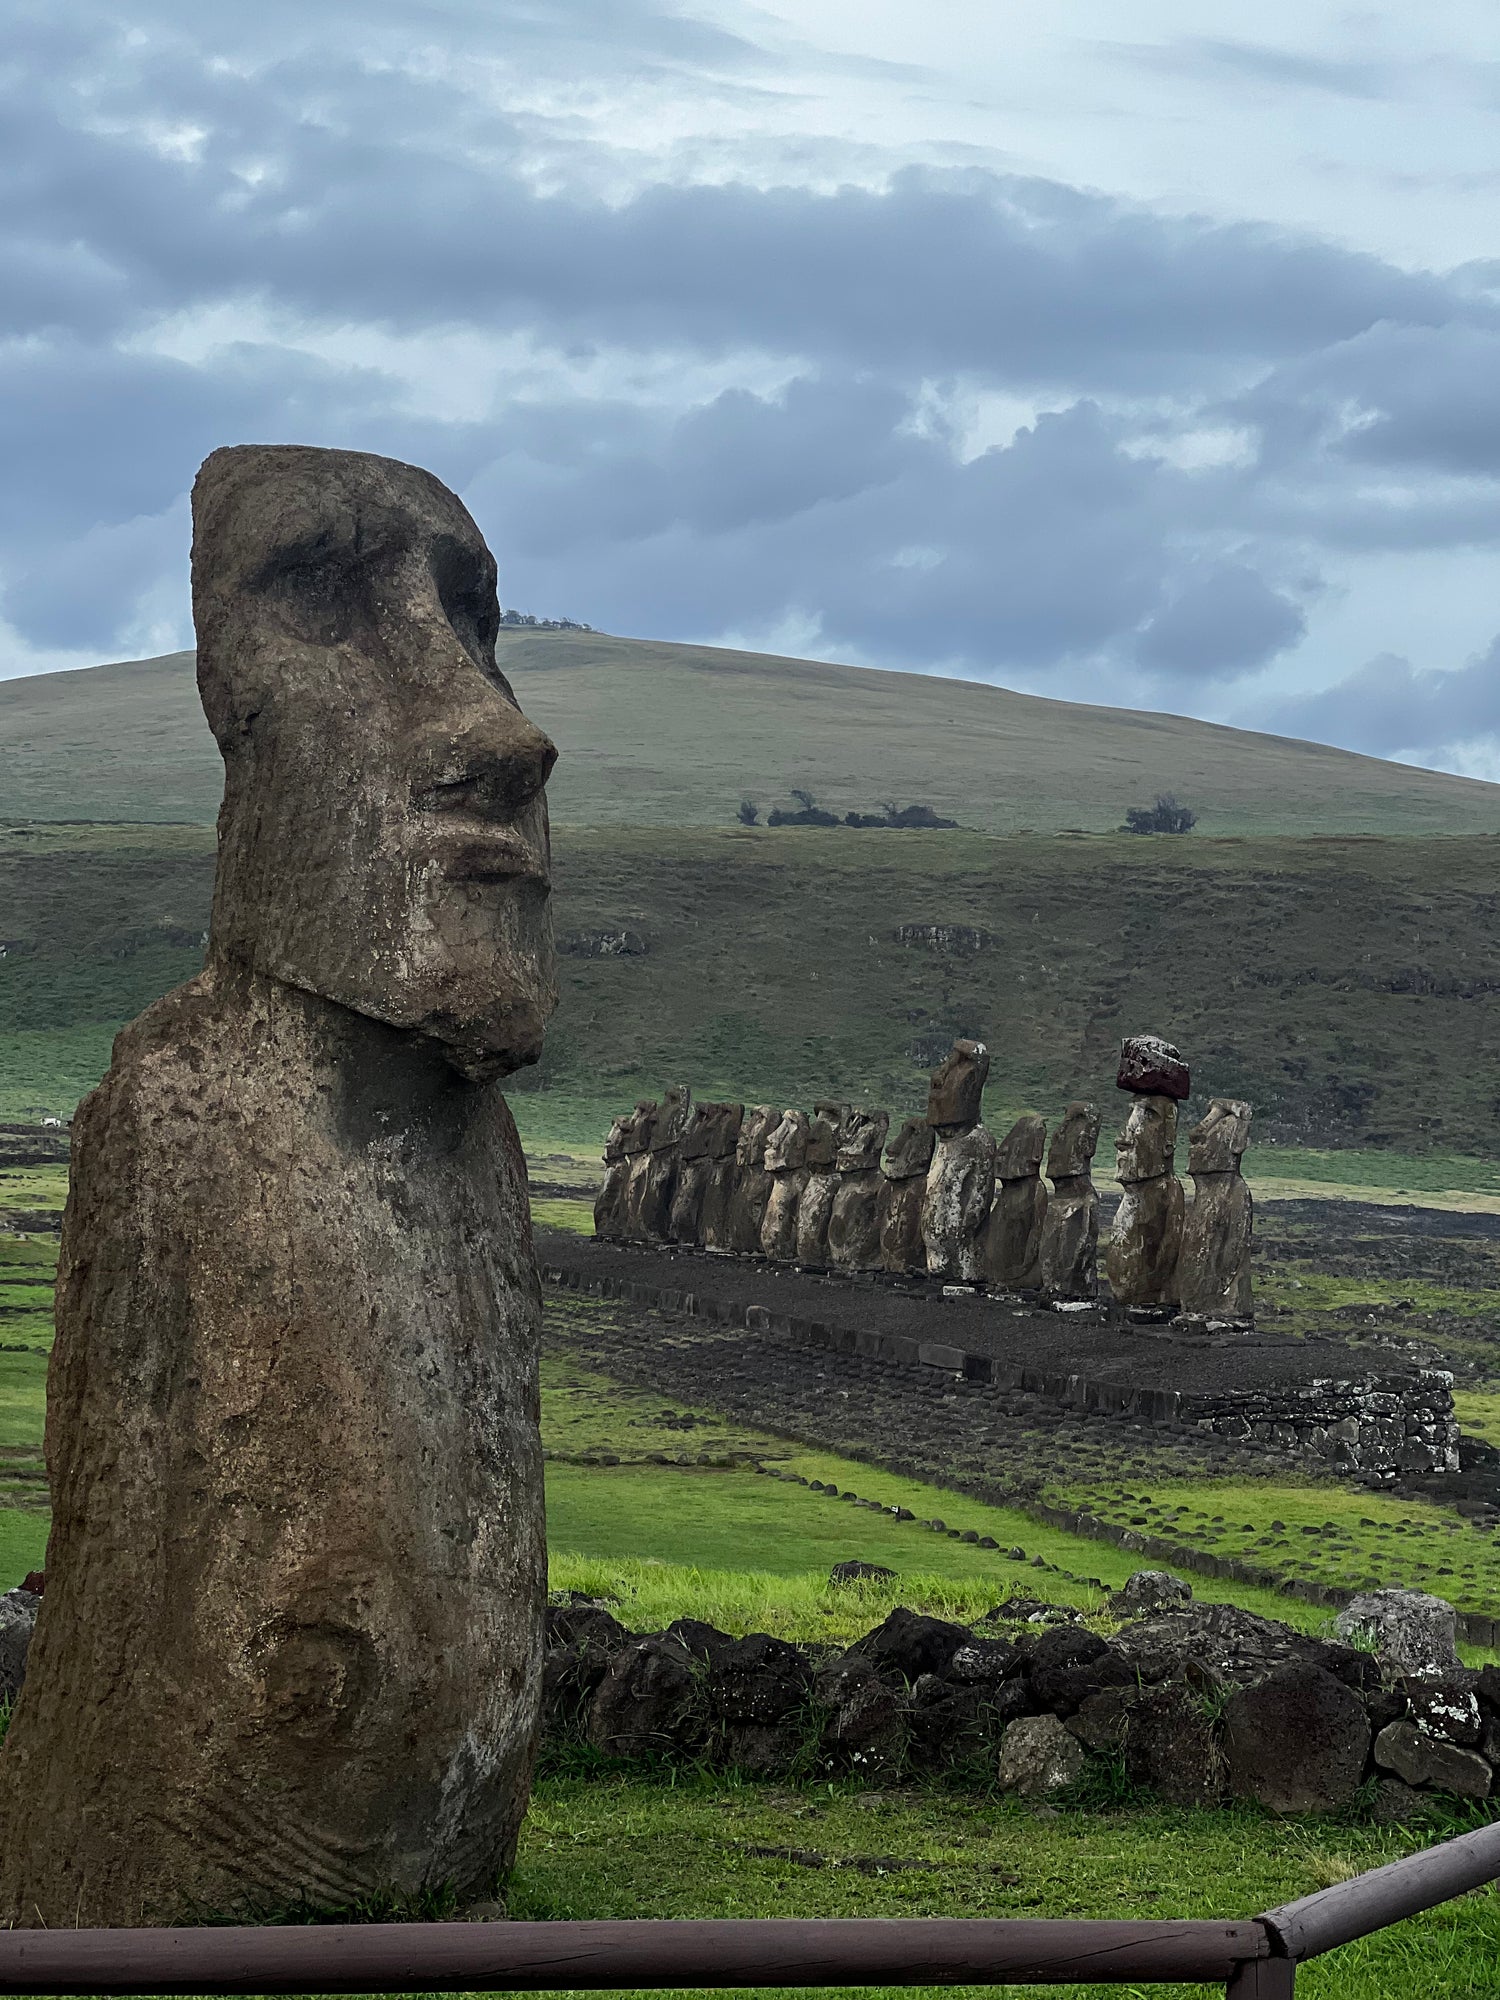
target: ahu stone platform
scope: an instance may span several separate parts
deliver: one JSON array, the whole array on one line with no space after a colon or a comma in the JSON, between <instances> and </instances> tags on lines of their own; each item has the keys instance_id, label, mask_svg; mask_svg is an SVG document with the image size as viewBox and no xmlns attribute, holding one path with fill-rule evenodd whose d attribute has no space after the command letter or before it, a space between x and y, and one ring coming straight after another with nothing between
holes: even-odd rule
<instances>
[{"instance_id":1,"label":"ahu stone platform","mask_svg":"<svg viewBox=\"0 0 1500 2000\"><path fill-rule=\"evenodd\" d=\"M1377 1484L1458 1471L1458 1434L1448 1373L1420 1368L1369 1370L1342 1344L1265 1334L1183 1335L1168 1326L1142 1327L1101 1305L1064 1315L971 1292L946 1296L939 1285L817 1274L767 1262L676 1247L633 1245L538 1231L538 1257L546 1283L776 1333L824 1351L1031 1393L1059 1407L1135 1423L1190 1428Z\"/></svg>"}]
</instances>

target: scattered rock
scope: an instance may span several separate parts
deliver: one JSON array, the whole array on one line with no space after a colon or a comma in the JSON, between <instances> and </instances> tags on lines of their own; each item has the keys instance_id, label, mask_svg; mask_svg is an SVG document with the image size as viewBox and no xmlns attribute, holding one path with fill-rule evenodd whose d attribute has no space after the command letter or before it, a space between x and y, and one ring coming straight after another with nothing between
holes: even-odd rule
<instances>
[{"instance_id":1,"label":"scattered rock","mask_svg":"<svg viewBox=\"0 0 1500 2000\"><path fill-rule=\"evenodd\" d=\"M854 1559L838 1562L831 1570L829 1578L830 1583L836 1585L861 1582L894 1581L899 1573L888 1568Z\"/></svg>"},{"instance_id":2,"label":"scattered rock","mask_svg":"<svg viewBox=\"0 0 1500 2000\"><path fill-rule=\"evenodd\" d=\"M1139 1035L1122 1040L1116 1087L1133 1092L1162 1095L1184 1101L1190 1094L1190 1073L1178 1049L1161 1038L1151 1035Z\"/></svg>"},{"instance_id":3,"label":"scattered rock","mask_svg":"<svg viewBox=\"0 0 1500 2000\"><path fill-rule=\"evenodd\" d=\"M1183 1681L1172 1681L1143 1691L1131 1707L1125 1745L1127 1772L1134 1781L1149 1784L1171 1804L1199 1808L1220 1802L1226 1779L1223 1757L1215 1738L1204 1696Z\"/></svg>"},{"instance_id":4,"label":"scattered rock","mask_svg":"<svg viewBox=\"0 0 1500 2000\"><path fill-rule=\"evenodd\" d=\"M1193 1600L1192 1588L1186 1581L1168 1571L1147 1569L1134 1572L1108 1600L1106 1607L1111 1616L1137 1618L1152 1612L1177 1608Z\"/></svg>"},{"instance_id":5,"label":"scattered rock","mask_svg":"<svg viewBox=\"0 0 1500 2000\"><path fill-rule=\"evenodd\" d=\"M1085 1753L1080 1743L1054 1715L1044 1714L1018 1719L1008 1724L1002 1737L996 1775L1000 1789L1031 1798L1048 1798L1068 1790L1080 1782L1086 1769Z\"/></svg>"},{"instance_id":6,"label":"scattered rock","mask_svg":"<svg viewBox=\"0 0 1500 2000\"><path fill-rule=\"evenodd\" d=\"M1456 1648L1457 1616L1453 1605L1434 1595L1414 1590L1388 1589L1358 1594L1337 1616L1333 1625L1340 1638L1372 1646L1381 1659L1400 1672L1417 1675L1441 1675L1453 1672L1460 1664Z\"/></svg>"},{"instance_id":7,"label":"scattered rock","mask_svg":"<svg viewBox=\"0 0 1500 2000\"><path fill-rule=\"evenodd\" d=\"M585 1729L587 1740L604 1754L624 1758L641 1758L695 1745L701 1734L698 1699L699 1685L692 1654L677 1639L649 1637L635 1640L616 1653L589 1706Z\"/></svg>"},{"instance_id":8,"label":"scattered rock","mask_svg":"<svg viewBox=\"0 0 1500 2000\"><path fill-rule=\"evenodd\" d=\"M820 1743L826 1758L838 1767L868 1771L898 1770L907 1742L907 1698L878 1673L871 1662L850 1653L817 1671L814 1695L827 1712Z\"/></svg>"},{"instance_id":9,"label":"scattered rock","mask_svg":"<svg viewBox=\"0 0 1500 2000\"><path fill-rule=\"evenodd\" d=\"M1407 1785L1479 1799L1489 1797L1493 1775L1489 1764L1474 1752L1425 1734L1408 1718L1389 1724L1375 1739L1374 1754L1377 1765L1395 1772Z\"/></svg>"},{"instance_id":10,"label":"scattered rock","mask_svg":"<svg viewBox=\"0 0 1500 2000\"><path fill-rule=\"evenodd\" d=\"M1253 1686L1237 1690L1225 1709L1225 1735L1230 1784L1235 1792L1277 1812L1328 1812L1343 1806L1354 1796L1363 1776L1371 1742L1370 1722L1358 1694L1316 1665L1300 1664L1279 1669Z\"/></svg>"},{"instance_id":11,"label":"scattered rock","mask_svg":"<svg viewBox=\"0 0 1500 2000\"><path fill-rule=\"evenodd\" d=\"M0 1700L12 1700L19 1691L25 1678L26 1662L40 1601L40 1594L23 1587L10 1590L0 1597Z\"/></svg>"},{"instance_id":12,"label":"scattered rock","mask_svg":"<svg viewBox=\"0 0 1500 2000\"><path fill-rule=\"evenodd\" d=\"M944 1675L959 1649L973 1644L972 1634L965 1627L896 1607L880 1625L849 1648L849 1654L866 1661L881 1672L899 1674L910 1684L923 1674Z\"/></svg>"}]
</instances>

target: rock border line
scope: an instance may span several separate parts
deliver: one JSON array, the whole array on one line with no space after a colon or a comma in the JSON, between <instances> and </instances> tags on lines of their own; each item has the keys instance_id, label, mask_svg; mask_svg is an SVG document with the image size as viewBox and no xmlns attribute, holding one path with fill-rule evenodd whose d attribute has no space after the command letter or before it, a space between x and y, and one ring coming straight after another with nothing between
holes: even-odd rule
<instances>
[{"instance_id":1,"label":"rock border line","mask_svg":"<svg viewBox=\"0 0 1500 2000\"><path fill-rule=\"evenodd\" d=\"M583 1294L706 1319L754 1332L771 1332L813 1348L943 1377L979 1382L1036 1395L1065 1413L1089 1411L1127 1421L1172 1424L1183 1400L1179 1392L1150 1389L1124 1390L1089 1382L1082 1375L1048 1376L1033 1369L1009 1368L997 1357L970 1353L951 1344L836 1326L752 1304L741 1316L723 1302L683 1289L588 1274L556 1264L542 1265L543 1283ZM1086 1510L1073 1510L1018 1496L1002 1503L1042 1525L1095 1540L1218 1580L1264 1589L1325 1609L1340 1610L1358 1593L1354 1589L1285 1575L1235 1557L1221 1556L1105 1521ZM1500 1648L1500 1618L1459 1610L1457 1616L1459 1636L1468 1644Z\"/></svg>"}]
</instances>

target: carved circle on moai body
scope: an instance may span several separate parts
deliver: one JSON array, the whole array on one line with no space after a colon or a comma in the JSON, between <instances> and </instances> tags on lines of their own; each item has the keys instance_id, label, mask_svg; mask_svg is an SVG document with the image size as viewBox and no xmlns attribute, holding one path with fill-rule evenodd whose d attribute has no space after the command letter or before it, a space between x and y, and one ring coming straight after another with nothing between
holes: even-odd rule
<instances>
[{"instance_id":1,"label":"carved circle on moai body","mask_svg":"<svg viewBox=\"0 0 1500 2000\"><path fill-rule=\"evenodd\" d=\"M484 1081L537 1059L556 994L545 784L557 751L522 713L494 655L499 616L494 560L464 505L427 471L369 454L295 446L237 446L212 453L193 487L193 591L199 693L226 767L208 961L234 963L436 1042L464 1077Z\"/></svg>"},{"instance_id":2,"label":"carved circle on moai body","mask_svg":"<svg viewBox=\"0 0 1500 2000\"><path fill-rule=\"evenodd\" d=\"M954 1043L949 1053L930 1078L927 1121L934 1128L961 1127L976 1124L981 1117L982 1097L989 1070L989 1054L985 1044L961 1038Z\"/></svg>"},{"instance_id":3,"label":"carved circle on moai body","mask_svg":"<svg viewBox=\"0 0 1500 2000\"><path fill-rule=\"evenodd\" d=\"M925 1177L930 1166L935 1144L935 1129L925 1118L907 1117L885 1149L883 1169L887 1180L900 1181Z\"/></svg>"},{"instance_id":4,"label":"carved circle on moai body","mask_svg":"<svg viewBox=\"0 0 1500 2000\"><path fill-rule=\"evenodd\" d=\"M1178 1049L1156 1035L1139 1035L1125 1038L1122 1042L1117 1076L1117 1088L1143 1094L1161 1095L1184 1101L1190 1094L1190 1072Z\"/></svg>"}]
</instances>

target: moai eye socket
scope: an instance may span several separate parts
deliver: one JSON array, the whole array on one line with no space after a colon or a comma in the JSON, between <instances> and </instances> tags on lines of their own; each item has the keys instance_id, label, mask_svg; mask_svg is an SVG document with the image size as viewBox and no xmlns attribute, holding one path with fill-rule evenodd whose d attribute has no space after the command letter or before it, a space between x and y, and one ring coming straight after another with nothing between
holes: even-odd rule
<instances>
[{"instance_id":1,"label":"moai eye socket","mask_svg":"<svg viewBox=\"0 0 1500 2000\"><path fill-rule=\"evenodd\" d=\"M358 629L372 621L370 559L337 548L309 547L304 544L278 551L257 577L255 587L270 605L277 620L293 636L314 646L327 647L347 642Z\"/></svg>"},{"instance_id":2,"label":"moai eye socket","mask_svg":"<svg viewBox=\"0 0 1500 2000\"><path fill-rule=\"evenodd\" d=\"M441 537L432 545L431 570L443 611L465 651L487 672L491 671L494 644L499 628L499 609L493 568L474 550L453 538Z\"/></svg>"}]
</instances>

